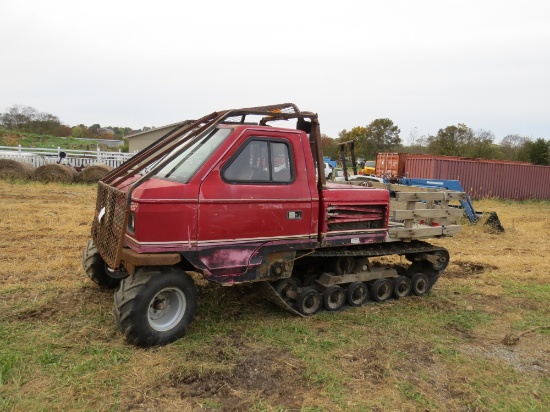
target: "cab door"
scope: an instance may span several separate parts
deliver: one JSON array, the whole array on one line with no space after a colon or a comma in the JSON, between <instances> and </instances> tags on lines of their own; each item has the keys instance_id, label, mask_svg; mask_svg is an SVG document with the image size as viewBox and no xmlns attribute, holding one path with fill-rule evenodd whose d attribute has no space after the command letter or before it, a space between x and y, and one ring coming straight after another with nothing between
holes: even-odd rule
<instances>
[{"instance_id":1,"label":"cab door","mask_svg":"<svg viewBox=\"0 0 550 412\"><path fill-rule=\"evenodd\" d=\"M249 265L250 258L257 249L268 242L272 245L279 245L283 248L289 248L291 244L308 244L317 239L318 202L313 179L313 186L307 177L313 173L304 157L304 147L310 148L306 135L299 132L281 133L249 130L244 132L227 154L203 181L199 194L198 241L199 256L213 274L226 275L244 273Z\"/></svg>"}]
</instances>

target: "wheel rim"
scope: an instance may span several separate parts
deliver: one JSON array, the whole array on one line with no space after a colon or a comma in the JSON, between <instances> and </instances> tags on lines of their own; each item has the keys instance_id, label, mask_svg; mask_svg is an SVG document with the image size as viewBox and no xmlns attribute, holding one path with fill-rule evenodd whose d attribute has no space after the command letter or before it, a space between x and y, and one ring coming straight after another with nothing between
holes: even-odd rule
<instances>
[{"instance_id":1,"label":"wheel rim","mask_svg":"<svg viewBox=\"0 0 550 412\"><path fill-rule=\"evenodd\" d=\"M375 299L380 302L387 300L390 296L392 292L392 286L390 282L386 280L379 282L374 289Z\"/></svg>"},{"instance_id":2,"label":"wheel rim","mask_svg":"<svg viewBox=\"0 0 550 412\"><path fill-rule=\"evenodd\" d=\"M350 305L355 306L359 306L363 304L366 300L368 296L368 290L367 286L363 283L356 283L348 286L347 296L347 300Z\"/></svg>"},{"instance_id":3,"label":"wheel rim","mask_svg":"<svg viewBox=\"0 0 550 412\"><path fill-rule=\"evenodd\" d=\"M303 293L299 301L299 309L302 314L307 315L311 315L317 312L320 306L321 301L321 297L319 293L315 290L311 290Z\"/></svg>"},{"instance_id":4,"label":"wheel rim","mask_svg":"<svg viewBox=\"0 0 550 412\"><path fill-rule=\"evenodd\" d=\"M397 299L398 298L404 297L410 294L411 290L411 282L408 278L404 277L399 277L395 282L394 291L394 295Z\"/></svg>"},{"instance_id":5,"label":"wheel rim","mask_svg":"<svg viewBox=\"0 0 550 412\"><path fill-rule=\"evenodd\" d=\"M124 278L128 277L128 273L126 271L122 270L117 270L111 269L105 262L104 266L105 274L114 282L119 281Z\"/></svg>"},{"instance_id":6,"label":"wheel rim","mask_svg":"<svg viewBox=\"0 0 550 412\"><path fill-rule=\"evenodd\" d=\"M420 296L421 296L426 293L429 289L429 281L428 277L424 274L419 273L414 276L412 280L412 291L415 295Z\"/></svg>"},{"instance_id":7,"label":"wheel rim","mask_svg":"<svg viewBox=\"0 0 550 412\"><path fill-rule=\"evenodd\" d=\"M323 294L323 302L326 309L332 311L336 310L340 308L344 305L345 301L345 293L343 289L339 286L334 286L327 289Z\"/></svg>"},{"instance_id":8,"label":"wheel rim","mask_svg":"<svg viewBox=\"0 0 550 412\"><path fill-rule=\"evenodd\" d=\"M432 267L436 270L440 270L445 269L448 263L448 257L444 252L438 251L440 252L435 252L434 255L437 259L437 262L432 264Z\"/></svg>"},{"instance_id":9,"label":"wheel rim","mask_svg":"<svg viewBox=\"0 0 550 412\"><path fill-rule=\"evenodd\" d=\"M165 288L155 295L150 302L148 310L148 320L151 327L158 331L166 331L171 329L177 325L181 320L185 313L187 305L187 301L183 292L177 288Z\"/></svg>"},{"instance_id":10,"label":"wheel rim","mask_svg":"<svg viewBox=\"0 0 550 412\"><path fill-rule=\"evenodd\" d=\"M292 300L292 292L296 293L298 288L297 281L291 278L286 278L288 279L283 279L277 284L276 289L277 292L281 297L284 301L288 302Z\"/></svg>"}]
</instances>

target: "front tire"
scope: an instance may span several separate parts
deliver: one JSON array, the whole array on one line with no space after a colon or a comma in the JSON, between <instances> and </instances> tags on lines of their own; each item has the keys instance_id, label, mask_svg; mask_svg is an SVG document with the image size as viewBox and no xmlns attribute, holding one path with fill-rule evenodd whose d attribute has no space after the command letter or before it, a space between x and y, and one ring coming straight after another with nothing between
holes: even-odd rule
<instances>
[{"instance_id":1,"label":"front tire","mask_svg":"<svg viewBox=\"0 0 550 412\"><path fill-rule=\"evenodd\" d=\"M118 327L123 333L127 342L142 347L149 347L165 345L179 339L187 333L188 328L194 317L197 305L197 291L192 278L183 271L174 267L144 267L137 270L134 275L123 280L119 289L115 295L115 312L118 316Z\"/></svg>"},{"instance_id":2,"label":"front tire","mask_svg":"<svg viewBox=\"0 0 550 412\"><path fill-rule=\"evenodd\" d=\"M123 272L118 272L110 270L101 256L92 239L90 239L87 244L82 256L82 267L89 278L103 289L113 289L119 286L122 276L118 276ZM117 277L111 276L112 274L117 276Z\"/></svg>"}]
</instances>

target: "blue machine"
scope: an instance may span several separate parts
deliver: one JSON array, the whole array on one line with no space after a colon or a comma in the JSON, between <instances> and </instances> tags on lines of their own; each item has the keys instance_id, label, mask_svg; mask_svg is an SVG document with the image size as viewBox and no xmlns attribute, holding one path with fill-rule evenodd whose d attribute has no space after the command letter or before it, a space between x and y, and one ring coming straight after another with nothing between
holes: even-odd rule
<instances>
[{"instance_id":1,"label":"blue machine","mask_svg":"<svg viewBox=\"0 0 550 412\"><path fill-rule=\"evenodd\" d=\"M331 160L331 158L327 156L324 156L323 159L323 161L330 164L333 168L337 167L337 161L333 160Z\"/></svg>"}]
</instances>

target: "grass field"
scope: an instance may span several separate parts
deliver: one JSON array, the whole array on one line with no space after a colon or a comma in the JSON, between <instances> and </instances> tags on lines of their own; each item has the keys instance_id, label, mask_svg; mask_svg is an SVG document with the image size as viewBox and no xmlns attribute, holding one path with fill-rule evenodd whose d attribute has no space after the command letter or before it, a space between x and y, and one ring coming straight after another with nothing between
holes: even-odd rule
<instances>
[{"instance_id":1,"label":"grass field","mask_svg":"<svg viewBox=\"0 0 550 412\"><path fill-rule=\"evenodd\" d=\"M442 411L548 411L550 406L550 272L550 202L515 202L488 200L475 202L476 210L497 211L506 230L504 234L491 233L484 225L466 226L456 237L433 241L450 250L451 264L429 295L422 298L408 298L305 319L294 317L256 296L246 286L227 288L200 282L198 314L186 337L168 346L145 350L126 345L111 316L112 292L100 290L82 274L80 255L89 236L96 191L95 186L0 182L0 411L201 411Z\"/></svg>"}]
</instances>

